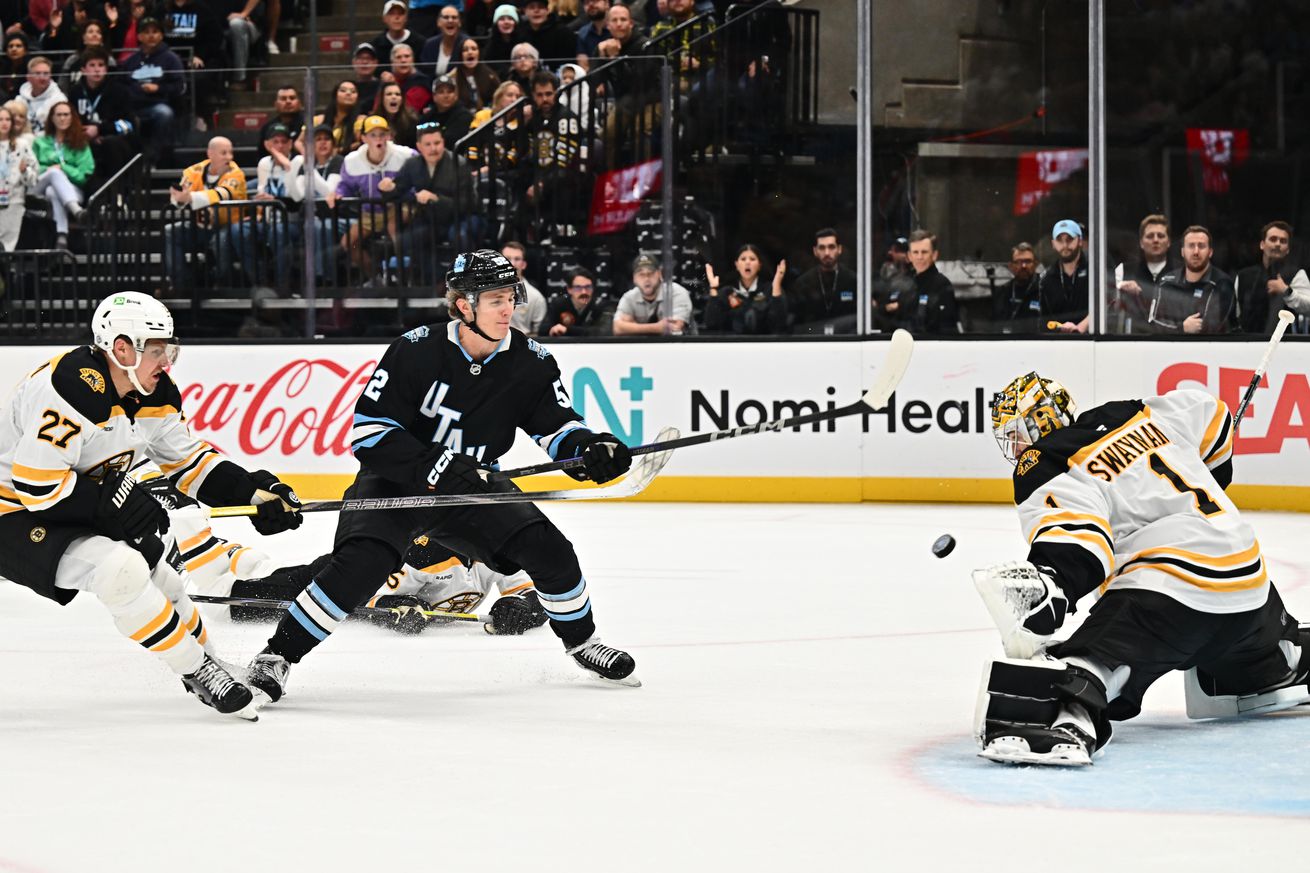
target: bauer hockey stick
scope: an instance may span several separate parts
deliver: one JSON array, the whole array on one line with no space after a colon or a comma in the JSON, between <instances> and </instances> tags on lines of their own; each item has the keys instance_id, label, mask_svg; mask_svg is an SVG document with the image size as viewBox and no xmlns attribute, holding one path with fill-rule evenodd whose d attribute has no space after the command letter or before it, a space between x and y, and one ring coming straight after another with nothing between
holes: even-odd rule
<instances>
[{"instance_id":1,"label":"bauer hockey stick","mask_svg":"<svg viewBox=\"0 0 1310 873\"><path fill-rule=\"evenodd\" d=\"M616 483L599 487L528 492L511 492L456 495L421 495L343 500L309 501L303 504L301 512L352 511L430 508L469 505L482 505L552 501L617 499L636 495L645 490L668 462L668 452L660 452L635 462L626 476ZM251 516L258 514L257 505L214 507L210 513L212 518ZM660 431L660 437L675 442L678 432L675 428L667 427Z\"/></svg>"},{"instance_id":2,"label":"bauer hockey stick","mask_svg":"<svg viewBox=\"0 0 1310 873\"><path fill-rule=\"evenodd\" d=\"M1283 335L1295 318L1291 311L1284 309L1278 313L1278 323L1270 339L1260 363L1254 373L1250 383L1246 389L1234 418L1234 430L1238 429L1247 408L1265 374L1266 369L1277 346L1281 340Z\"/></svg>"},{"instance_id":3,"label":"bauer hockey stick","mask_svg":"<svg viewBox=\"0 0 1310 873\"><path fill-rule=\"evenodd\" d=\"M872 387L856 402L836 409L730 429L692 435L666 441L658 440L652 443L630 448L634 457L655 452L661 452L764 432L778 432L790 428L833 420L865 412L876 411L885 407L908 368L913 350L914 340L907 331L899 329L893 333L886 356ZM576 468L584 465L581 457L496 472L490 478L496 481Z\"/></svg>"},{"instance_id":4,"label":"bauer hockey stick","mask_svg":"<svg viewBox=\"0 0 1310 873\"><path fill-rule=\"evenodd\" d=\"M454 613L403 606L401 607L359 607L351 611L351 615L361 617L383 616L399 620L407 614L417 614L431 620L486 623L490 621L489 616L466 613ZM286 610L293 605L295 601L261 598L248 598L244 597L188 594L189 598L196 603L254 607L259 608Z\"/></svg>"}]
</instances>

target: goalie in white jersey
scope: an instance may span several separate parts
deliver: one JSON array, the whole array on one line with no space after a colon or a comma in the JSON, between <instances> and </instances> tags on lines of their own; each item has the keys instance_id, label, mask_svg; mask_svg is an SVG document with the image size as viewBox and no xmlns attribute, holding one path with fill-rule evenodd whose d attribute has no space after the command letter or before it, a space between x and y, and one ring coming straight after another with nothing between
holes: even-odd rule
<instances>
[{"instance_id":1,"label":"goalie in white jersey","mask_svg":"<svg viewBox=\"0 0 1310 873\"><path fill-rule=\"evenodd\" d=\"M1029 552L1026 560L974 572L975 582L1001 632L1008 658L988 664L977 715L977 737L984 757L1003 762L1085 764L1110 738L1110 722L1138 715L1145 691L1157 678L1173 670L1185 670L1188 715L1206 717L1266 711L1305 702L1310 664L1310 630L1289 617L1271 581L1256 536L1224 491L1232 479L1233 420L1224 402L1202 391L1178 390L1150 399L1109 402L1077 416L1073 400L1061 384L1032 372L1011 382L993 401L993 431L1007 458L1015 464L1014 497ZM1098 598L1085 622L1063 642L1046 645L1079 598Z\"/></svg>"},{"instance_id":2,"label":"goalie in white jersey","mask_svg":"<svg viewBox=\"0 0 1310 873\"><path fill-rule=\"evenodd\" d=\"M274 533L300 525L299 502L289 487L265 471L247 472L192 434L181 409L180 393L167 372L178 356L172 317L164 305L142 293L124 292L103 300L92 318L93 345L74 349L38 367L17 386L0 419L0 575L62 605L81 591L91 591L107 607L120 633L155 654L181 677L186 688L219 712L254 717L250 691L210 655L205 625L167 559L161 537L170 527L164 507L125 473L139 456L153 459L182 492L211 505L259 503L260 513L251 519L262 533Z\"/></svg>"}]
</instances>

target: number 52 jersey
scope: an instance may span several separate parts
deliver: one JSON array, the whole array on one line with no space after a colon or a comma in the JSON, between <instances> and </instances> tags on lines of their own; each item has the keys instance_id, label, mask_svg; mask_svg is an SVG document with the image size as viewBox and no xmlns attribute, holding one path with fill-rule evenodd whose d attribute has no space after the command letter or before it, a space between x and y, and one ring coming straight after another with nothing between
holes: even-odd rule
<instances>
[{"instance_id":1,"label":"number 52 jersey","mask_svg":"<svg viewBox=\"0 0 1310 873\"><path fill-rule=\"evenodd\" d=\"M1269 580L1256 536L1224 491L1231 480L1234 426L1227 406L1216 397L1198 390L1178 390L1145 400L1114 401L1089 410L1071 424L1040 439L1018 458L1013 481L1023 534L1030 544L1029 561L1056 569L1068 594L1076 598L1095 590L1138 588L1162 593L1191 608L1208 613L1234 613L1260 608L1268 598Z\"/></svg>"}]
</instances>

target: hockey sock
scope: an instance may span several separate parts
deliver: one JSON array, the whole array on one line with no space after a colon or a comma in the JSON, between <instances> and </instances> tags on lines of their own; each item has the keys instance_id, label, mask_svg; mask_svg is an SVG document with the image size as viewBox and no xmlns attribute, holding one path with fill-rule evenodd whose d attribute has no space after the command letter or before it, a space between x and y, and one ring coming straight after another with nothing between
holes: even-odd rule
<instances>
[{"instance_id":1,"label":"hockey sock","mask_svg":"<svg viewBox=\"0 0 1310 873\"><path fill-rule=\"evenodd\" d=\"M124 596L124 585L113 586L115 590L102 591L93 586L92 590L108 608L118 629L126 636L157 655L177 673L183 675L193 672L203 663L205 653L198 639L190 634L187 624L164 594L142 576L135 596ZM197 629L202 628L196 612Z\"/></svg>"},{"instance_id":2,"label":"hockey sock","mask_svg":"<svg viewBox=\"0 0 1310 873\"><path fill-rule=\"evenodd\" d=\"M268 651L281 656L291 663L296 663L334 631L354 608L360 605L385 582L387 574L398 564L399 556L382 542L369 539L350 539L338 546L327 566L297 595L269 641Z\"/></svg>"},{"instance_id":3,"label":"hockey sock","mask_svg":"<svg viewBox=\"0 0 1310 873\"><path fill-rule=\"evenodd\" d=\"M586 583L571 544L552 523L537 523L524 528L511 538L498 554L507 563L521 567L533 581L541 603L550 621L551 628L568 649L581 644L595 634L595 625Z\"/></svg>"}]
</instances>

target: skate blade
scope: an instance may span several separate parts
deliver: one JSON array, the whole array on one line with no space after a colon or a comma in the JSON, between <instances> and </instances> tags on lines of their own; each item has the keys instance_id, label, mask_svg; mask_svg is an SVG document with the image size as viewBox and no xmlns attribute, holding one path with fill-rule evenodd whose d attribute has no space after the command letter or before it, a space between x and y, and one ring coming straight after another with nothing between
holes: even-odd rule
<instances>
[{"instance_id":1,"label":"skate blade","mask_svg":"<svg viewBox=\"0 0 1310 873\"><path fill-rule=\"evenodd\" d=\"M1084 750L1078 748L1059 746L1047 753L1034 753L1024 741L1012 742L997 739L978 753L980 757L999 763L1010 764L1028 764L1044 766L1090 766L1093 762Z\"/></svg>"},{"instance_id":2,"label":"skate blade","mask_svg":"<svg viewBox=\"0 0 1310 873\"><path fill-rule=\"evenodd\" d=\"M595 684L608 687L642 687L642 682L634 673L621 679L611 679L584 669L584 674Z\"/></svg>"},{"instance_id":3,"label":"skate blade","mask_svg":"<svg viewBox=\"0 0 1310 873\"><path fill-rule=\"evenodd\" d=\"M270 696L262 690L253 686L249 686L252 694L253 701L247 708L257 712L265 706L274 702Z\"/></svg>"},{"instance_id":4,"label":"skate blade","mask_svg":"<svg viewBox=\"0 0 1310 873\"><path fill-rule=\"evenodd\" d=\"M242 709L228 714L250 722L257 722L259 719L257 699L252 699L252 702Z\"/></svg>"}]
</instances>

